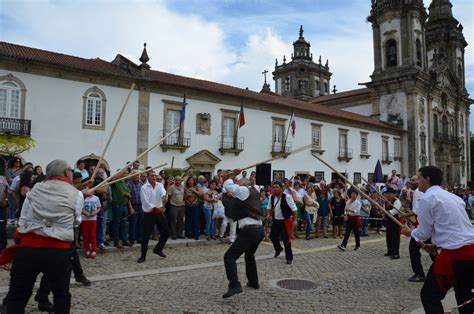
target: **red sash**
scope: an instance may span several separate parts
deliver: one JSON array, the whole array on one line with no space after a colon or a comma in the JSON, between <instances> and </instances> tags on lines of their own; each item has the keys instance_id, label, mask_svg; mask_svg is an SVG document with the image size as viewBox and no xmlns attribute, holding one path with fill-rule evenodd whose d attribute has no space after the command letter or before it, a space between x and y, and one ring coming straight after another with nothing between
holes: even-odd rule
<instances>
[{"instance_id":1,"label":"red sash","mask_svg":"<svg viewBox=\"0 0 474 314\"><path fill-rule=\"evenodd\" d=\"M292 217L291 217L284 219L284 224L288 235L289 241L290 243L292 239L295 239L292 237L293 233L293 221Z\"/></svg>"},{"instance_id":2,"label":"red sash","mask_svg":"<svg viewBox=\"0 0 474 314\"><path fill-rule=\"evenodd\" d=\"M350 216L349 214L348 219L351 220L355 220L356 222L355 228L357 232L361 229L362 225L361 219L360 216Z\"/></svg>"},{"instance_id":3,"label":"red sash","mask_svg":"<svg viewBox=\"0 0 474 314\"><path fill-rule=\"evenodd\" d=\"M454 260L470 261L474 261L474 244L470 244L454 250L442 249L440 254L436 258L434 266L434 272L439 288L443 291L447 291L456 284L453 270L452 265Z\"/></svg>"}]
</instances>

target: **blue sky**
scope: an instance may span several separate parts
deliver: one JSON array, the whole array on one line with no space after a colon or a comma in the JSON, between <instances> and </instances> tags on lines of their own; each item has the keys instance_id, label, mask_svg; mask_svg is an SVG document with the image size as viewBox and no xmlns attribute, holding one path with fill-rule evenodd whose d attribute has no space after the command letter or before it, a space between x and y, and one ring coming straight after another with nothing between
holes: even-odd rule
<instances>
[{"instance_id":1,"label":"blue sky","mask_svg":"<svg viewBox=\"0 0 474 314\"><path fill-rule=\"evenodd\" d=\"M297 39L299 26L304 25L306 40L310 41L315 60L321 55L324 63L328 58L330 70L333 74L331 82L340 91L360 88L358 83L370 81L369 76L373 70L372 34L371 25L366 20L370 10L370 0L167 0L152 1L136 0L85 0L77 1L55 0L0 0L0 40L83 57L112 60L118 52L137 62L146 41L152 69L215 81L240 87L260 90L263 82L262 70L274 70L275 58L281 62L284 54L288 59L292 51L292 42ZM454 16L464 25L464 34L469 44L465 54L467 88L474 99L474 0L452 0ZM425 6L429 6L429 0L424 0ZM474 127L474 114L470 124Z\"/></svg>"}]
</instances>

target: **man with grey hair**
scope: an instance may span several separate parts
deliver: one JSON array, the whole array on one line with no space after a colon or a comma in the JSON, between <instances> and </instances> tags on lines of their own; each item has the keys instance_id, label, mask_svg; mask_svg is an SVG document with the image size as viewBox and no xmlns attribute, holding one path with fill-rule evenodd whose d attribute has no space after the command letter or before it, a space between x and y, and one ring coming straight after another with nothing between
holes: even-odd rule
<instances>
[{"instance_id":1,"label":"man with grey hair","mask_svg":"<svg viewBox=\"0 0 474 314\"><path fill-rule=\"evenodd\" d=\"M83 207L84 199L82 193L75 188L72 184L73 171L66 161L60 160L55 160L47 165L46 170L48 180L35 185L30 193L28 193L22 208L18 231L21 238L20 247L12 264L7 306L7 313L24 313L26 305L31 295L33 286L39 273L43 273L47 277L54 296L54 313L70 313L71 295L69 291L69 285L72 267L70 243L74 238L74 227L79 225L81 221L81 211Z\"/></svg>"}]
</instances>

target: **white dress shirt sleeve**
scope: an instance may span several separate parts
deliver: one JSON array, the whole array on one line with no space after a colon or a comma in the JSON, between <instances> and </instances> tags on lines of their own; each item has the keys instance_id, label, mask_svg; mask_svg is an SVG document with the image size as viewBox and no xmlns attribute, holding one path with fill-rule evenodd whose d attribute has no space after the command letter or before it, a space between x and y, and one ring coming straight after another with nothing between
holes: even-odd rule
<instances>
[{"instance_id":1,"label":"white dress shirt sleeve","mask_svg":"<svg viewBox=\"0 0 474 314\"><path fill-rule=\"evenodd\" d=\"M239 199L243 201L247 199L249 197L250 193L248 188L247 187L239 186L240 185L234 183L232 179L227 179L224 183L224 187L226 191L226 192Z\"/></svg>"},{"instance_id":2,"label":"white dress shirt sleeve","mask_svg":"<svg viewBox=\"0 0 474 314\"><path fill-rule=\"evenodd\" d=\"M402 204L401 203L399 199L397 199L393 204L393 208L389 211L392 216L399 214L399 210L400 210Z\"/></svg>"},{"instance_id":3,"label":"white dress shirt sleeve","mask_svg":"<svg viewBox=\"0 0 474 314\"><path fill-rule=\"evenodd\" d=\"M82 220L82 210L84 207L84 197L82 192L80 191L78 191L78 196L76 200L75 209L75 216L74 227L78 227L80 224ZM25 203L26 201L28 199L25 199Z\"/></svg>"},{"instance_id":4,"label":"white dress shirt sleeve","mask_svg":"<svg viewBox=\"0 0 474 314\"><path fill-rule=\"evenodd\" d=\"M140 197L142 205L143 210L147 212L148 212L153 208L155 207L153 203L152 202L149 191L148 184L147 184L143 186L142 187L140 191Z\"/></svg>"},{"instance_id":5,"label":"white dress shirt sleeve","mask_svg":"<svg viewBox=\"0 0 474 314\"><path fill-rule=\"evenodd\" d=\"M292 211L293 212L297 211L297 207L294 201L292 196L288 194L285 194L287 203L290 208Z\"/></svg>"},{"instance_id":6,"label":"white dress shirt sleeve","mask_svg":"<svg viewBox=\"0 0 474 314\"><path fill-rule=\"evenodd\" d=\"M434 226L434 221L432 213L429 202L427 200L421 199L419 203L420 210L417 218L419 224L417 228L412 231L411 236L418 242L423 242L427 240L433 236Z\"/></svg>"}]
</instances>

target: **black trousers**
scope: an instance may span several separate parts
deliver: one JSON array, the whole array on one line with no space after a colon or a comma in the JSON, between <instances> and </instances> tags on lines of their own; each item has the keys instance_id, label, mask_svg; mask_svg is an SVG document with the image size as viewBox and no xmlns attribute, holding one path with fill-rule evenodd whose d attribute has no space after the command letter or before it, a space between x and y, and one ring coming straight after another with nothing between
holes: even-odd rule
<instances>
[{"instance_id":1,"label":"black trousers","mask_svg":"<svg viewBox=\"0 0 474 314\"><path fill-rule=\"evenodd\" d=\"M155 226L156 225L160 234L159 240L154 250L158 251L162 251L165 245L170 233L168 223L164 215L162 214L150 214L145 213L143 222L144 228L143 236L144 235L141 247L141 253L144 258L147 252L149 240Z\"/></svg>"},{"instance_id":2,"label":"black trousers","mask_svg":"<svg viewBox=\"0 0 474 314\"><path fill-rule=\"evenodd\" d=\"M346 222L346 227L344 237L342 244L345 248L347 246L348 240L352 231L353 231L355 237L356 247L360 247L360 237L359 230L356 229L356 227L357 221L355 220L348 219Z\"/></svg>"},{"instance_id":3,"label":"black trousers","mask_svg":"<svg viewBox=\"0 0 474 314\"><path fill-rule=\"evenodd\" d=\"M236 260L245 253L246 274L249 283L254 285L258 284L258 278L256 261L254 256L257 249L264 236L263 226L251 225L252 226L247 226L241 229L232 245L229 248L224 255L224 261L227 278L229 282L229 288L236 288L241 286L238 280Z\"/></svg>"},{"instance_id":4,"label":"black trousers","mask_svg":"<svg viewBox=\"0 0 474 314\"><path fill-rule=\"evenodd\" d=\"M400 227L391 220L390 219L386 221L386 239L387 251L390 256L397 255L399 255L400 239Z\"/></svg>"},{"instance_id":5,"label":"black trousers","mask_svg":"<svg viewBox=\"0 0 474 314\"><path fill-rule=\"evenodd\" d=\"M29 248L20 248L13 262L11 271L9 291L7 295L7 313L24 313L26 304L31 296L34 284L39 273L43 273L50 285L54 298L54 307L55 313L70 313L71 295L69 291L69 286L72 267L71 262L71 249Z\"/></svg>"},{"instance_id":6,"label":"black trousers","mask_svg":"<svg viewBox=\"0 0 474 314\"><path fill-rule=\"evenodd\" d=\"M454 286L455 295L458 306L459 305L474 298L474 260L470 261L453 261L453 270L456 282L456 286ZM445 296L446 292L441 290L437 284L433 270L434 265L433 263L429 270L420 294L423 306L426 313L442 314L444 311L441 301ZM471 303L458 309L460 313L474 313L474 303Z\"/></svg>"},{"instance_id":7,"label":"black trousers","mask_svg":"<svg viewBox=\"0 0 474 314\"><path fill-rule=\"evenodd\" d=\"M290 238L285 225L285 221L281 220L273 219L273 223L271 228L270 237L276 252L280 252L283 248L281 246L280 241L280 237L283 242L285 250L285 254L286 260L290 261L293 260L293 254L292 252Z\"/></svg>"}]
</instances>

